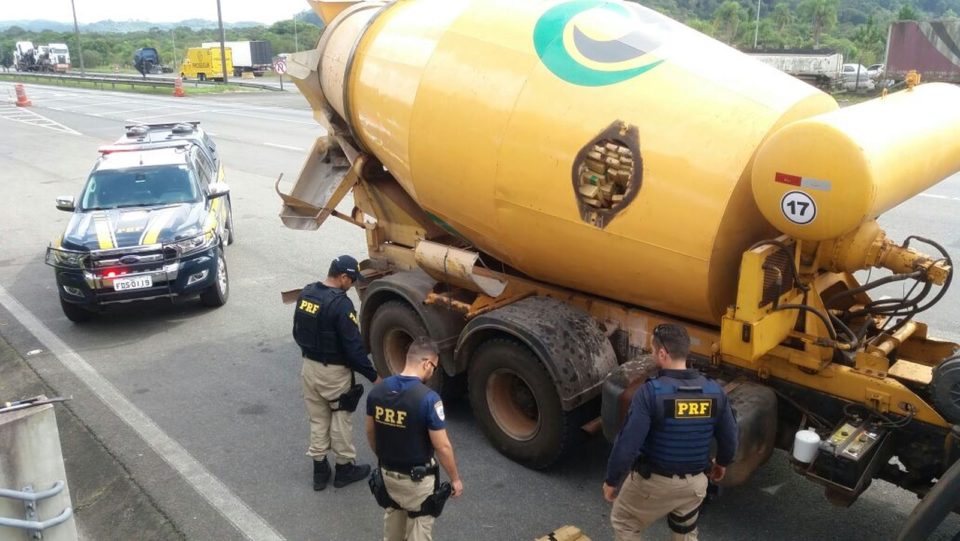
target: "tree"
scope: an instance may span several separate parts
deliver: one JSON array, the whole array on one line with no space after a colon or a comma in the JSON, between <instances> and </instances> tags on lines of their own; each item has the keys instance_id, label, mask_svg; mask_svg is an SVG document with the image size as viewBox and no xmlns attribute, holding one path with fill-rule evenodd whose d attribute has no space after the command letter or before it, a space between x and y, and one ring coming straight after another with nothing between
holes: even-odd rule
<instances>
[{"instance_id":1,"label":"tree","mask_svg":"<svg viewBox=\"0 0 960 541\"><path fill-rule=\"evenodd\" d=\"M719 34L719 38L729 44L733 44L738 34L741 23L747 19L747 14L745 9L741 4L734 0L728 0L716 10L714 17L714 24L716 29Z\"/></svg>"},{"instance_id":2,"label":"tree","mask_svg":"<svg viewBox=\"0 0 960 541\"><path fill-rule=\"evenodd\" d=\"M790 26L794 24L795 18L793 12L788 4L781 2L776 4L770 16L772 22L777 31L783 32Z\"/></svg>"},{"instance_id":3,"label":"tree","mask_svg":"<svg viewBox=\"0 0 960 541\"><path fill-rule=\"evenodd\" d=\"M917 11L911 4L907 3L902 6L898 14L898 19L903 21L907 20L920 21L920 16Z\"/></svg>"},{"instance_id":4,"label":"tree","mask_svg":"<svg viewBox=\"0 0 960 541\"><path fill-rule=\"evenodd\" d=\"M819 49L823 33L833 28L838 23L838 0L805 0L799 5L798 9L800 16L810 22L812 31L815 48Z\"/></svg>"}]
</instances>

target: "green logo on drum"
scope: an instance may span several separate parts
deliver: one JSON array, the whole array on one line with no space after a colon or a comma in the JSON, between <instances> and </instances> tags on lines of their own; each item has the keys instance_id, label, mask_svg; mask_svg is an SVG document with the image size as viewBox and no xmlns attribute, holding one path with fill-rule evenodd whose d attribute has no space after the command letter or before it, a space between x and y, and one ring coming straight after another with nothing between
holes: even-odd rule
<instances>
[{"instance_id":1,"label":"green logo on drum","mask_svg":"<svg viewBox=\"0 0 960 541\"><path fill-rule=\"evenodd\" d=\"M541 16L535 27L533 37L535 49L540 59L551 72L565 81L582 86L604 86L622 82L642 74L661 64L663 59L643 63L642 57L660 45L665 28L664 21L653 17L647 20L645 11L631 9L622 3L597 0L575 0L552 7Z\"/></svg>"}]
</instances>

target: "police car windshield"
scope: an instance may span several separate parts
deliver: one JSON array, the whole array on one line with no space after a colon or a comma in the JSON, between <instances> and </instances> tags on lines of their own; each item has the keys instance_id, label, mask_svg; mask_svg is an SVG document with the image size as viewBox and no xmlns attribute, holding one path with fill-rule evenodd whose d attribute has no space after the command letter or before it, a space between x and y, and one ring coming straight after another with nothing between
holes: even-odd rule
<instances>
[{"instance_id":1,"label":"police car windshield","mask_svg":"<svg viewBox=\"0 0 960 541\"><path fill-rule=\"evenodd\" d=\"M198 188L192 173L186 165L166 165L153 167L139 167L131 169L107 170L95 171L89 179L83 194L81 205L84 210L98 210L128 207L158 206L185 203L194 203L200 200Z\"/></svg>"}]
</instances>

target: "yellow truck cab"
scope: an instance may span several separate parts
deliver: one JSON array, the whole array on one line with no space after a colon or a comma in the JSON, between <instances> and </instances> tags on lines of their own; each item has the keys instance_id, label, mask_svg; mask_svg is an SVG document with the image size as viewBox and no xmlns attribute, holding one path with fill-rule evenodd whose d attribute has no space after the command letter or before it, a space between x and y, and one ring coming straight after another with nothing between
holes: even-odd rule
<instances>
[{"instance_id":1,"label":"yellow truck cab","mask_svg":"<svg viewBox=\"0 0 960 541\"><path fill-rule=\"evenodd\" d=\"M201 81L208 79L224 80L223 67L221 61L221 52L219 47L196 47L188 49L180 71L181 78L195 78ZM223 50L226 58L226 69L229 74L233 69L231 48L227 47Z\"/></svg>"}]
</instances>

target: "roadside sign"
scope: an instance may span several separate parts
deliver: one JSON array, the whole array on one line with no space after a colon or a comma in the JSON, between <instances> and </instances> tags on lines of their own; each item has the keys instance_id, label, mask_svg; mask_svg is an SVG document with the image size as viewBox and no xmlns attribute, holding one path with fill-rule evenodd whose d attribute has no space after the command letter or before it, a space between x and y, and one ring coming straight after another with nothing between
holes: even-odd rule
<instances>
[{"instance_id":1,"label":"roadside sign","mask_svg":"<svg viewBox=\"0 0 960 541\"><path fill-rule=\"evenodd\" d=\"M282 75L286 72L286 64L284 60L277 60L273 65L275 72Z\"/></svg>"}]
</instances>

